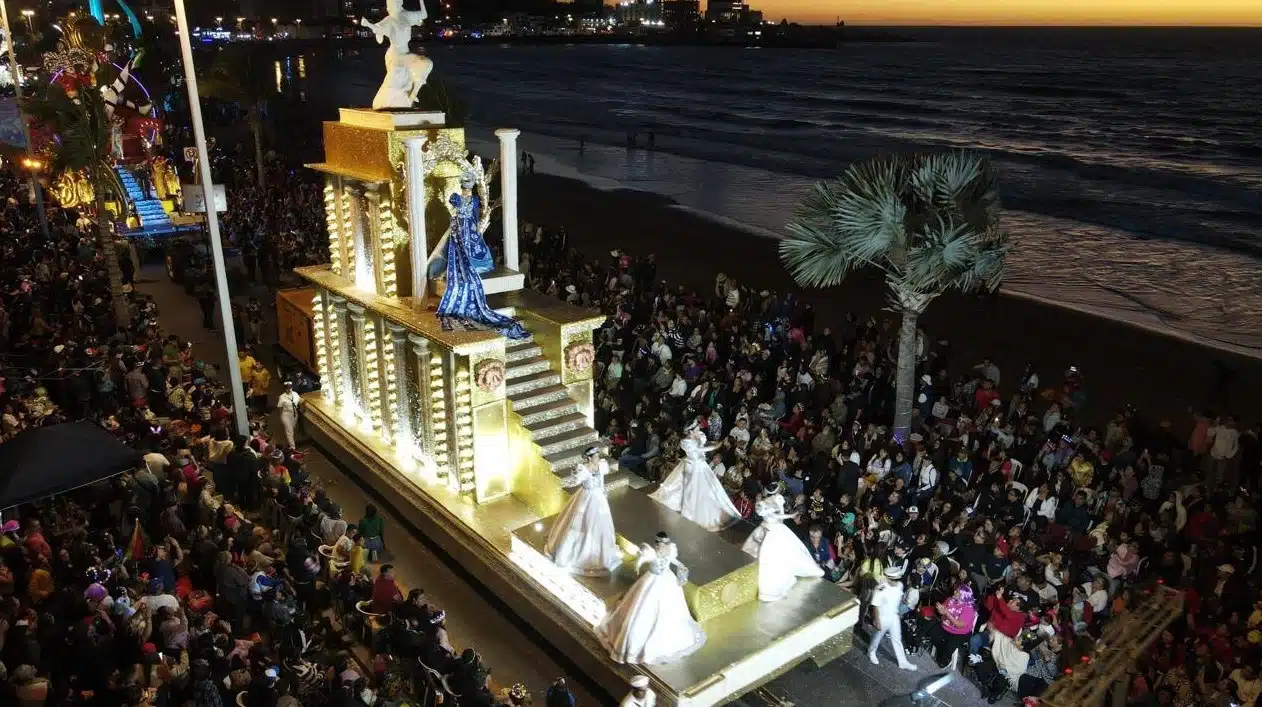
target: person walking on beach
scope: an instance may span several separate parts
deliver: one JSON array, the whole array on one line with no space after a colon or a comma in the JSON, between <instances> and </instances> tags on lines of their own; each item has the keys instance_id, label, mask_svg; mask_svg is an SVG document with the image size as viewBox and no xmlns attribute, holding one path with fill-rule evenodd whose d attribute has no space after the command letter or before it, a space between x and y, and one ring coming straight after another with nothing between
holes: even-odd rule
<instances>
[{"instance_id":1,"label":"person walking on beach","mask_svg":"<svg viewBox=\"0 0 1262 707\"><path fill-rule=\"evenodd\" d=\"M585 138L580 137L578 151L580 156L584 154L585 144Z\"/></svg>"}]
</instances>

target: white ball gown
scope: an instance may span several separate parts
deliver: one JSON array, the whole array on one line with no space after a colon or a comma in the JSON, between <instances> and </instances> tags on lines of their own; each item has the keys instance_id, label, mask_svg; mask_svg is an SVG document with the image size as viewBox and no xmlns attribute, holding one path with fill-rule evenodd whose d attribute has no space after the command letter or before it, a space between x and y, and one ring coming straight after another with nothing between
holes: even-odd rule
<instances>
[{"instance_id":1,"label":"white ball gown","mask_svg":"<svg viewBox=\"0 0 1262 707\"><path fill-rule=\"evenodd\" d=\"M647 567L613 610L608 613L596 629L597 636L616 663L659 664L675 661L699 649L706 640L705 633L691 615L681 585L686 580L687 570L677 559L678 550L673 542L659 543L656 549L646 544L641 545L636 569ZM670 570L672 565L680 568L680 577Z\"/></svg>"},{"instance_id":2,"label":"white ball gown","mask_svg":"<svg viewBox=\"0 0 1262 707\"><path fill-rule=\"evenodd\" d=\"M785 500L778 492L764 497L756 503L755 511L762 519L762 523L747 539L742 549L758 559L758 579L759 601L772 602L785 598L798 578L822 577L824 572L803 543L782 521L792 515L785 513Z\"/></svg>"},{"instance_id":3,"label":"white ball gown","mask_svg":"<svg viewBox=\"0 0 1262 707\"><path fill-rule=\"evenodd\" d=\"M705 457L707 451L703 445L704 438L698 432L684 438L680 443L684 456L651 497L663 505L711 531L717 531L741 519L740 514L728 496Z\"/></svg>"},{"instance_id":4,"label":"white ball gown","mask_svg":"<svg viewBox=\"0 0 1262 707\"><path fill-rule=\"evenodd\" d=\"M622 561L622 556L617 546L612 515L605 491L604 478L609 472L608 462L601 458L598 462L581 462L574 472L561 481L566 488L579 487L553 524L546 541L545 552L557 566L576 574L595 576L607 574Z\"/></svg>"}]
</instances>

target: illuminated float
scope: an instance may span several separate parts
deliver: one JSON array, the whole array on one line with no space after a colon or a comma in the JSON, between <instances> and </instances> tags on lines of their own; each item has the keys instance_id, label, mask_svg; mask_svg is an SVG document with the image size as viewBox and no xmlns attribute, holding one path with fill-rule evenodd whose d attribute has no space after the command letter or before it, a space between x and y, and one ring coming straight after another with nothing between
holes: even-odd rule
<instances>
[{"instance_id":1,"label":"illuminated float","mask_svg":"<svg viewBox=\"0 0 1262 707\"><path fill-rule=\"evenodd\" d=\"M51 76L50 81L73 100L83 91L99 91L103 97L110 132L112 196L123 195L123 199L113 198L105 206L117 216L126 216L127 231L141 235L155 235L171 230L169 213L174 210L180 191L178 174L173 165L154 150L161 143L163 123L147 89L135 74L144 53L139 51L120 64L116 59L114 47L107 41L105 28L89 17L75 14L65 18L55 25L62 35L55 49L44 55L43 67ZM74 208L94 203L94 185L85 173L63 172L50 176L52 193L64 207ZM50 154L59 137L46 125L32 124L33 152Z\"/></svg>"},{"instance_id":2,"label":"illuminated float","mask_svg":"<svg viewBox=\"0 0 1262 707\"><path fill-rule=\"evenodd\" d=\"M308 166L323 174L330 262L295 270L313 289L312 335L322 390L304 395L306 426L318 443L389 499L414 528L439 545L611 695L621 695L630 676L646 674L663 704L720 705L769 681L809 657L822 665L849 649L859 604L853 595L822 579L800 579L779 602L758 601L758 562L740 548L752 526L711 532L652 499L639 480L621 469L609 474L605 485L623 563L608 576L580 576L556 566L547 555L547 538L568 497L561 483L599 440L593 425L594 332L606 317L527 289L519 266L516 175L518 130L499 129L499 184L468 151L464 128L448 124L445 114L410 109L418 74L407 57L388 57L380 110L341 109L340 120L323 124L325 161ZM620 664L600 642L597 628L636 582L637 555L663 531L672 540L688 569L680 578L689 611L709 638L700 649L661 665ZM479 272L481 302L502 319L486 327L441 316L441 298L452 286L432 264L449 236L479 244L497 206L502 227L502 258ZM375 27L409 37L415 18L397 14ZM468 203L482 205L480 215L460 212Z\"/></svg>"}]
</instances>

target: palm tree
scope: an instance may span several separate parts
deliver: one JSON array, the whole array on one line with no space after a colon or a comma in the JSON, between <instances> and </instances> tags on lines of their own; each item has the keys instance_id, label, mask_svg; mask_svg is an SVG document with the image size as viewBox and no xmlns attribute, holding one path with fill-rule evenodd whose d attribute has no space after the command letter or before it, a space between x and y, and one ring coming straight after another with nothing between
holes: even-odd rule
<instances>
[{"instance_id":1,"label":"palm tree","mask_svg":"<svg viewBox=\"0 0 1262 707\"><path fill-rule=\"evenodd\" d=\"M1003 281L1008 236L999 226L998 175L989 161L975 153L951 152L877 158L852 165L836 180L820 182L802 201L788 227L789 237L780 243L780 255L795 281L806 288L837 286L850 272L867 267L881 272L889 289L889 308L902 316L899 344L895 416L895 439L904 441L910 428L917 353L917 320L935 298L949 290L964 292L995 291Z\"/></svg>"},{"instance_id":2,"label":"palm tree","mask_svg":"<svg viewBox=\"0 0 1262 707\"><path fill-rule=\"evenodd\" d=\"M93 89L80 90L71 98L59 84L50 84L40 96L28 103L27 108L35 121L50 128L55 137L50 146L53 152L52 173L79 172L86 174L93 187L98 230L97 247L104 254L111 289L112 301L117 323L123 326L130 318L128 302L123 290L119 254L113 235L113 219L105 207L107 193L114 196L119 207L120 218L126 219L128 204L126 192L110 163L112 152L111 118L101 93Z\"/></svg>"},{"instance_id":3,"label":"palm tree","mask_svg":"<svg viewBox=\"0 0 1262 707\"><path fill-rule=\"evenodd\" d=\"M198 77L198 88L202 97L238 104L246 108L248 125L254 141L258 186L263 189L266 185L266 178L263 143L263 121L267 97L277 88L269 79L273 74L255 49L244 45L230 45L220 50L203 77Z\"/></svg>"}]
</instances>

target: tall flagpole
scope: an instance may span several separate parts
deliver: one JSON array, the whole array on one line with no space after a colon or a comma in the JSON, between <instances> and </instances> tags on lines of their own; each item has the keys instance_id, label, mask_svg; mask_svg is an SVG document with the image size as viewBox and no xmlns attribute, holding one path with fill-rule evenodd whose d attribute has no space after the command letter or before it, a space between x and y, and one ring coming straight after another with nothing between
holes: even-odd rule
<instances>
[{"instance_id":1,"label":"tall flagpole","mask_svg":"<svg viewBox=\"0 0 1262 707\"><path fill-rule=\"evenodd\" d=\"M227 353L230 380L232 387L234 416L238 434L249 436L249 427L243 382L238 363L238 350L230 302L227 278L214 195L214 189L196 79L189 27L186 15L184 0L175 0L176 14L186 83L196 146L198 153L199 171L204 198L206 219L210 234L212 252L225 345Z\"/></svg>"},{"instance_id":2,"label":"tall flagpole","mask_svg":"<svg viewBox=\"0 0 1262 707\"><path fill-rule=\"evenodd\" d=\"M8 52L15 89L15 97L22 126L25 143L25 148L29 154L32 148L29 125L22 110L23 104L22 72L16 58L16 42L10 27L6 0L0 0L0 19L2 23L4 35L8 42ZM50 235L44 201L43 190L37 176L33 172L30 177L32 189L34 192L43 236L48 239Z\"/></svg>"}]
</instances>

